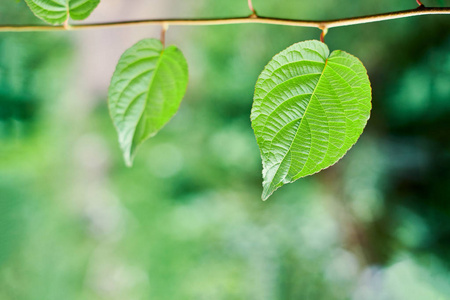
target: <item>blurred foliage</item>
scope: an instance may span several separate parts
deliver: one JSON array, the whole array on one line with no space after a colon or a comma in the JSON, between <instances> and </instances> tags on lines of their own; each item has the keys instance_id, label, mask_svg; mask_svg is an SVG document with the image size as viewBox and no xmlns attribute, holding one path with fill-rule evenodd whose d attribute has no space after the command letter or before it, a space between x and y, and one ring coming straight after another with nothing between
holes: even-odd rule
<instances>
[{"instance_id":1,"label":"blurred foliage","mask_svg":"<svg viewBox=\"0 0 450 300\"><path fill-rule=\"evenodd\" d=\"M450 203L449 74L450 38L446 16L425 16L329 30L326 40L331 50L342 49L360 57L369 71L374 94L372 117L361 139L340 163L321 173L287 186L267 202L260 202L261 182L260 158L249 120L254 84L259 73L274 54L300 40L317 39L320 32L316 29L261 25L237 25L171 29L168 36L182 48L190 64L190 84L178 114L152 141L143 146L133 168L125 168L106 106L106 86L98 104L80 113L67 108L67 103L80 101L74 95L82 87L69 84L81 74L71 73L76 62L75 42L63 33L0 33L0 299L209 299L356 299L447 299L449 292ZM259 14L290 18L336 18L413 8L416 1L309 1L253 0ZM210 1L188 0L182 7L192 7L182 15L205 17L245 15L249 13L244 0ZM23 2L5 1L0 6L1 23L38 23ZM426 5L450 6L449 1L424 1ZM163 5L176 7L174 0Z\"/></svg>"}]
</instances>

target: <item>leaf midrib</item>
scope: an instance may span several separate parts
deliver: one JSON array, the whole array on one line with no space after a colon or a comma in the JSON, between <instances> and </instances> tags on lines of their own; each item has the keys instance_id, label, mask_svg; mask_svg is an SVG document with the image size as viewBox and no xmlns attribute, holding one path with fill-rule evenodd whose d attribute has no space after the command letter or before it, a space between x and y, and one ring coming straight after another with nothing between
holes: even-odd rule
<instances>
[{"instance_id":1,"label":"leaf midrib","mask_svg":"<svg viewBox=\"0 0 450 300\"><path fill-rule=\"evenodd\" d=\"M165 51L165 49L162 49L159 58L155 67L148 86L149 87L148 90L145 103L143 107L143 109L139 116L138 121L133 133L132 146L131 144L132 147L134 142L136 131L137 125L139 124L142 118L145 113L149 100L149 98L150 90L152 86L162 60L163 60L163 56ZM131 153L131 149L130 147L130 151Z\"/></svg>"},{"instance_id":2,"label":"leaf midrib","mask_svg":"<svg viewBox=\"0 0 450 300\"><path fill-rule=\"evenodd\" d=\"M312 93L309 101L306 108L305 107L305 112L297 128L295 135L290 144L289 148L286 152L283 158L279 164L270 184L270 187L274 186L273 185L273 180L278 174L280 168L282 164L291 150L292 146L294 142L297 137L300 127L301 128L303 121L304 120L311 102L312 102L312 98L313 98L319 85L324 73L328 62L328 57L325 61L324 67L317 83L317 84ZM302 168L298 173L302 172L306 164L306 161ZM309 147L308 158L311 151L311 147ZM271 144L274 143L272 139ZM266 198L270 196L269 194Z\"/></svg>"}]
</instances>

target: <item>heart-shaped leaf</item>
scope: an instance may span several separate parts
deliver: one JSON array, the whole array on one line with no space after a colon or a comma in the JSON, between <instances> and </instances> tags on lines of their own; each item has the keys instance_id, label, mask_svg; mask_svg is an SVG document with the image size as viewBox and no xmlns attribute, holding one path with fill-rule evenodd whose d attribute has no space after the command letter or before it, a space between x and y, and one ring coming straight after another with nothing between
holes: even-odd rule
<instances>
[{"instance_id":1,"label":"heart-shaped leaf","mask_svg":"<svg viewBox=\"0 0 450 300\"><path fill-rule=\"evenodd\" d=\"M119 142L123 152L126 164L130 166L137 148L142 142L156 134L172 117L176 113L187 88L188 78L188 68L187 63L181 51L176 46L170 46L164 49L162 43L156 39L144 39L125 51L119 61L111 81L109 89L109 108L111 116L119 135Z\"/></svg>"},{"instance_id":2,"label":"heart-shaped leaf","mask_svg":"<svg viewBox=\"0 0 450 300\"><path fill-rule=\"evenodd\" d=\"M370 115L371 103L371 89L366 70L360 61L355 57L342 51L334 51L330 56L328 46L318 41L306 41L292 45L272 58L260 75L256 84L254 99L251 115L252 126L260 149L263 165L263 200L267 199L276 189L299 178L313 174L336 163L352 146L360 136Z\"/></svg>"},{"instance_id":3,"label":"heart-shaped leaf","mask_svg":"<svg viewBox=\"0 0 450 300\"><path fill-rule=\"evenodd\" d=\"M35 15L43 20L48 23L56 25L64 23L69 17L75 20L82 20L88 17L91 13L97 6L100 2L100 0L25 0L28 5L32 11Z\"/></svg>"}]
</instances>

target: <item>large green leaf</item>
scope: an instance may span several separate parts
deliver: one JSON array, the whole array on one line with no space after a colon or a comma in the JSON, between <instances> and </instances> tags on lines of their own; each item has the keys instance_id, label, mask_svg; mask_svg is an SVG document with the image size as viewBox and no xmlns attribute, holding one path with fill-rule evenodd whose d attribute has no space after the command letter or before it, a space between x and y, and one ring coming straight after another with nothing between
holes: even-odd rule
<instances>
[{"instance_id":1,"label":"large green leaf","mask_svg":"<svg viewBox=\"0 0 450 300\"><path fill-rule=\"evenodd\" d=\"M109 105L110 113L119 135L119 142L123 152L126 164L130 166L137 148L141 143L158 132L171 118L177 111L186 90L188 81L188 70L187 63L181 51L173 45L165 48L158 39L146 39L140 41L125 52L120 59L112 78L109 90Z\"/></svg>"},{"instance_id":2,"label":"large green leaf","mask_svg":"<svg viewBox=\"0 0 450 300\"><path fill-rule=\"evenodd\" d=\"M91 13L97 6L100 2L100 0L25 0L28 5L35 15L43 20L48 23L56 25L64 23L69 17L75 20L82 20L88 17Z\"/></svg>"},{"instance_id":3,"label":"large green leaf","mask_svg":"<svg viewBox=\"0 0 450 300\"><path fill-rule=\"evenodd\" d=\"M318 41L306 41L292 45L274 57L267 65L259 77L256 85L253 105L251 115L252 125L261 153L263 165L263 200L267 199L276 189L299 178L315 173L336 163L347 152L360 136L369 118L371 106L371 92L370 83L365 68L357 58L342 51L335 51L329 55L329 50L326 45Z\"/></svg>"}]
</instances>

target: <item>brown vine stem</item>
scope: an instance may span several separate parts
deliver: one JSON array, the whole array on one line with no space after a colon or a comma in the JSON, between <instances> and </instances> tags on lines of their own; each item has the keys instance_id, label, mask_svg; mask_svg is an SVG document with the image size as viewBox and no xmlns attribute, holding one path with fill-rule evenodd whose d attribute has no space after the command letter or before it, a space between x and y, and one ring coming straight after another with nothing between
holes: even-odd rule
<instances>
[{"instance_id":1,"label":"brown vine stem","mask_svg":"<svg viewBox=\"0 0 450 300\"><path fill-rule=\"evenodd\" d=\"M53 31L76 30L94 29L120 27L144 25L161 25L165 24L169 25L188 26L211 25L243 24L252 23L282 25L304 27L314 27L319 29L340 27L361 24L383 21L422 15L441 15L450 14L450 8L430 8L422 6L415 9L380 14L331 20L300 20L273 18L257 16L253 14L249 16L244 17L213 19L162 19L140 20L105 23L98 23L71 25L67 28L63 26L39 25L4 25L0 26L0 32L37 31Z\"/></svg>"}]
</instances>

